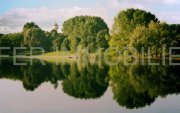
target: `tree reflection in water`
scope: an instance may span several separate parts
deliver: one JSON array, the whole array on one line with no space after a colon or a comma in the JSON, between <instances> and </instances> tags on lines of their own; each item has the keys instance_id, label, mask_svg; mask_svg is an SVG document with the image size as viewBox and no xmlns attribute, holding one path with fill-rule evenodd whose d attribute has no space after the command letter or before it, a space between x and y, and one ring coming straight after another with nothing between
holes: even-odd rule
<instances>
[{"instance_id":1,"label":"tree reflection in water","mask_svg":"<svg viewBox=\"0 0 180 113\"><path fill-rule=\"evenodd\" d=\"M179 93L180 91L180 78L179 73L180 71L178 66L156 66L140 65L138 64L129 66L125 66L121 63L115 66L111 66L109 71L110 77L110 85L112 89L114 95L114 99L120 104L118 105L124 106L127 108L136 108L143 107L147 105L149 105L159 96L164 97L169 94Z\"/></svg>"},{"instance_id":2,"label":"tree reflection in water","mask_svg":"<svg viewBox=\"0 0 180 113\"><path fill-rule=\"evenodd\" d=\"M12 66L12 60L8 59L1 60L0 73L0 78L3 79L3 78L13 80L17 80L22 81L24 88L28 91L33 91L39 87L42 83L46 82L50 82L56 89L60 80L61 81L64 93L68 94L70 96L77 98L87 99L98 98L102 96L106 91L108 86L112 88L112 91L114 96L114 100L121 106L123 106L129 109L137 108L152 104L158 96L164 97L170 94L179 94L180 90L180 75L179 77L180 70L179 66L153 66L143 65L135 64L137 65L126 66L121 63L114 66L109 66L102 63L81 62L61 63L57 65L53 63L46 63L46 66L44 66L38 61L34 61L33 65L23 66ZM24 62L24 60L20 60L19 62Z\"/></svg>"}]
</instances>

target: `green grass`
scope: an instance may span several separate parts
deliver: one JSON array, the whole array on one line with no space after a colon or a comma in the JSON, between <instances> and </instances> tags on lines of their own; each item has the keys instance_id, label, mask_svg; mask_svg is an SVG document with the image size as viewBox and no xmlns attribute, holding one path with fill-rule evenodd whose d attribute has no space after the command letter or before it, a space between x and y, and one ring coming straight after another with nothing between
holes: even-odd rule
<instances>
[{"instance_id":1,"label":"green grass","mask_svg":"<svg viewBox=\"0 0 180 113\"><path fill-rule=\"evenodd\" d=\"M42 56L70 56L77 55L73 52L68 52L70 51L66 52L51 52L41 55Z\"/></svg>"},{"instance_id":2,"label":"green grass","mask_svg":"<svg viewBox=\"0 0 180 113\"><path fill-rule=\"evenodd\" d=\"M77 58L76 60L77 54L76 53L67 51L68 52L52 52L46 53L42 55L38 56L38 58L39 58L46 61L54 63L55 63L59 62L58 63L62 62L60 63L65 62L71 62L77 60Z\"/></svg>"}]
</instances>

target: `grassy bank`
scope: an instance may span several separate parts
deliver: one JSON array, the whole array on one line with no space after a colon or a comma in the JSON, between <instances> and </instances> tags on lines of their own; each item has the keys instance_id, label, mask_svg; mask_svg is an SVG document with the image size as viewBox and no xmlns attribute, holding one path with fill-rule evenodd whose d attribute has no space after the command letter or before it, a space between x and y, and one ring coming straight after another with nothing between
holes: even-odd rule
<instances>
[{"instance_id":1,"label":"grassy bank","mask_svg":"<svg viewBox=\"0 0 180 113\"><path fill-rule=\"evenodd\" d=\"M48 52L50 53L46 53L42 55L36 56L37 58L50 62L63 62L61 61L65 62L64 61L66 62L71 61L75 61L78 57L79 56L75 53L71 52Z\"/></svg>"},{"instance_id":2,"label":"grassy bank","mask_svg":"<svg viewBox=\"0 0 180 113\"><path fill-rule=\"evenodd\" d=\"M39 56L44 57L56 57L54 56L63 57L67 57L77 55L73 52L68 52L70 51L66 52L52 52L46 53L42 55Z\"/></svg>"},{"instance_id":3,"label":"grassy bank","mask_svg":"<svg viewBox=\"0 0 180 113\"><path fill-rule=\"evenodd\" d=\"M76 53L68 51L64 52L51 52L40 55L28 56L24 56L21 58L29 58L42 59L42 60L55 63L60 62L68 62L77 61L79 59L84 58L84 54L82 53ZM101 61L103 58L103 54L102 52L100 56L98 53L91 53L90 55L89 53L87 57L85 54L85 58L89 59L90 60L98 60L100 57ZM108 58L110 60L114 61L118 60L118 57L115 55L109 54L105 54L107 55L106 58ZM125 60L132 61L133 59L126 57L124 58L123 54L120 58L120 60L127 59ZM136 57L137 60L148 60L148 58L146 55L143 59ZM157 57L159 58L154 57L149 59L154 60L162 60L164 59ZM180 60L180 58L172 58L172 60ZM165 60L169 60L169 57L166 57Z\"/></svg>"}]
</instances>

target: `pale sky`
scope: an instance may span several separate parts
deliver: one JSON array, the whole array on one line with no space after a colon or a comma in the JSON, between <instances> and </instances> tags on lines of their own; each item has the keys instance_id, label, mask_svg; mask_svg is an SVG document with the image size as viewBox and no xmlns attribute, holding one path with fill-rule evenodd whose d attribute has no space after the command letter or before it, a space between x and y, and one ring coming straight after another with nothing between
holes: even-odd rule
<instances>
[{"instance_id":1,"label":"pale sky","mask_svg":"<svg viewBox=\"0 0 180 113\"><path fill-rule=\"evenodd\" d=\"M111 29L111 27L113 23L114 16L120 11L129 8L138 8L146 10L151 12L157 16L161 21L165 21L168 23L173 23L177 24L180 23L180 0L1 0L0 3L0 33L2 33L21 32L22 30L23 25L27 22L29 22L33 21L37 24L43 29L49 31L54 28L53 27L54 23L57 22L60 26L61 28L63 21L64 21L71 17L81 15L93 15L102 17L108 25Z\"/></svg>"}]
</instances>

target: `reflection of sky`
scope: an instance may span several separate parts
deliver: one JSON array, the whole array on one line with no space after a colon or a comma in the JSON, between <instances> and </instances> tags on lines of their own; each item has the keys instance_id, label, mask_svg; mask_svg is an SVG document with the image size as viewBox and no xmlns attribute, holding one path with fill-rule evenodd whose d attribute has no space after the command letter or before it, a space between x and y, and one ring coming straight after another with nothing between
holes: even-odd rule
<instances>
[{"instance_id":1,"label":"reflection of sky","mask_svg":"<svg viewBox=\"0 0 180 113\"><path fill-rule=\"evenodd\" d=\"M169 23L180 23L180 17L179 19L180 13L180 0L105 0L70 0L52 0L54 1L46 0L13 0L15 1L9 0L1 0L0 5L1 9L0 10L0 33L7 33L11 32L22 31L22 27L26 22L33 21L38 24L38 25L44 29L49 31L53 28L54 22L57 22L61 27L63 22L63 21L71 17L78 15L93 15L102 17L107 23L111 29L111 27L113 23L113 20L114 16L121 10L128 8L138 8L153 12L159 19L163 21L167 21Z\"/></svg>"},{"instance_id":2,"label":"reflection of sky","mask_svg":"<svg viewBox=\"0 0 180 113\"><path fill-rule=\"evenodd\" d=\"M176 96L177 95L168 96L165 98L159 98L149 107L141 108L137 110L126 110L125 108L121 107L113 100L113 96L110 88L108 88L107 92L99 99L89 100L85 100L75 99L63 93L61 85L59 85L58 89L55 90L51 84L49 83L45 83L43 84L33 92L26 92L22 85L22 83L18 81L2 80L0 80L0 113L179 113L180 109L179 107L180 103L180 95Z\"/></svg>"}]
</instances>

